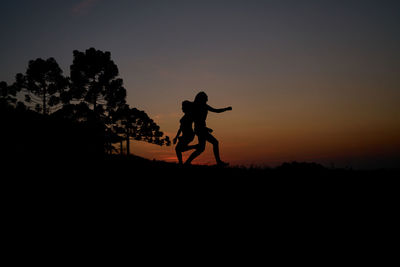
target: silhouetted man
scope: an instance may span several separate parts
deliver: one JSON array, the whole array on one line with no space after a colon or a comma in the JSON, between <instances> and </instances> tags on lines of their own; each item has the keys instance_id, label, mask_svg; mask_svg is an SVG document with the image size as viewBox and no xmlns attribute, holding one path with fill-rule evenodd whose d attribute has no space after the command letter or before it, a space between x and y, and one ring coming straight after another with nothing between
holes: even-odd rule
<instances>
[{"instance_id":1,"label":"silhouetted man","mask_svg":"<svg viewBox=\"0 0 400 267\"><path fill-rule=\"evenodd\" d=\"M195 129L194 128L195 133L198 137L198 144L196 149L190 156L184 164L190 165L192 161L204 151L206 145L206 141L210 142L213 146L213 150L216 161L218 166L225 166L229 163L224 162L220 159L219 150L219 144L217 139L211 134L212 130L206 127L206 120L208 112L209 111L217 113L221 113L232 109L232 107L217 109L211 107L207 105L208 97L205 92L201 92L196 95L193 105L193 114Z\"/></svg>"}]
</instances>

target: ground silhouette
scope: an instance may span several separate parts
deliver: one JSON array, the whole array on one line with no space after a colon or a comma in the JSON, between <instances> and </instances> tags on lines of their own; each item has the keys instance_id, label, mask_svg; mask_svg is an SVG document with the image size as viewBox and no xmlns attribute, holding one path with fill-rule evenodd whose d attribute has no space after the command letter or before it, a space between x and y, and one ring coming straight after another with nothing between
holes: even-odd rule
<instances>
[{"instance_id":1,"label":"ground silhouette","mask_svg":"<svg viewBox=\"0 0 400 267\"><path fill-rule=\"evenodd\" d=\"M218 183L233 178L260 178L264 180L279 178L301 181L306 181L309 179L328 180L331 178L336 178L340 179L347 178L360 178L393 176L400 172L397 170L387 170L383 169L371 170L360 170L348 168L328 168L314 162L285 162L276 167L255 167L235 166L223 167L216 165L192 165L188 166L175 163L148 159L133 155L127 156L113 155L109 155L99 162L94 162L88 163L96 165L99 173L110 173L110 177L119 176L134 179L142 179L147 178L154 179L165 179L170 180L175 178L192 179L204 179Z\"/></svg>"}]
</instances>

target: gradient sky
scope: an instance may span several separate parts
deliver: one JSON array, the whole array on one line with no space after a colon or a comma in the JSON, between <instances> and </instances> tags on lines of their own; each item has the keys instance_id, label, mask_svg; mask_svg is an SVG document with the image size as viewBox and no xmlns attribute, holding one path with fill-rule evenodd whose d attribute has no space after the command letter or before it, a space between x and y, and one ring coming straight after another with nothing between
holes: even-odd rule
<instances>
[{"instance_id":1,"label":"gradient sky","mask_svg":"<svg viewBox=\"0 0 400 267\"><path fill-rule=\"evenodd\" d=\"M15 74L25 71L30 59L54 57L68 76L72 59L72 51L76 49L82 51L90 47L110 52L119 69L128 93L127 101L132 106L146 111L172 139L176 135L182 113L180 108L183 100L193 100L196 93L202 90L208 94L210 105L217 108L232 106L232 111L219 114L209 114L208 125L220 141L222 159L233 164L276 166L284 161L314 161L330 166L352 166L358 168L395 167L400 165L400 1L376 0L264 0L195 0L147 0L141 1L129 0L30 0L3 0L1 4L0 79L11 83ZM173 147L160 147L140 142L132 142L131 152L148 158L176 161ZM211 146L207 145L206 152L193 163L214 163Z\"/></svg>"}]
</instances>

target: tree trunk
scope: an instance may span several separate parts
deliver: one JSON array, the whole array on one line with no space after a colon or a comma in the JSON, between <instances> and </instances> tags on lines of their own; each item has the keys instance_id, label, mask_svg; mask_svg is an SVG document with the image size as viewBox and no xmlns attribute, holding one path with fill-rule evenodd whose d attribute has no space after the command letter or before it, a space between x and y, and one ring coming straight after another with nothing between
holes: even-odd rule
<instances>
[{"instance_id":1,"label":"tree trunk","mask_svg":"<svg viewBox=\"0 0 400 267\"><path fill-rule=\"evenodd\" d=\"M127 149L126 147L127 152L127 156L131 155L130 154L130 137L129 133L127 133L126 138L126 143Z\"/></svg>"},{"instance_id":2,"label":"tree trunk","mask_svg":"<svg viewBox=\"0 0 400 267\"><path fill-rule=\"evenodd\" d=\"M46 115L47 113L46 108L47 110L46 103L46 94L47 92L46 87L44 84L43 91L43 115Z\"/></svg>"},{"instance_id":3,"label":"tree trunk","mask_svg":"<svg viewBox=\"0 0 400 267\"><path fill-rule=\"evenodd\" d=\"M96 104L97 100L97 99L98 98L94 97L93 102L93 110L96 115L96 106L97 102Z\"/></svg>"}]
</instances>

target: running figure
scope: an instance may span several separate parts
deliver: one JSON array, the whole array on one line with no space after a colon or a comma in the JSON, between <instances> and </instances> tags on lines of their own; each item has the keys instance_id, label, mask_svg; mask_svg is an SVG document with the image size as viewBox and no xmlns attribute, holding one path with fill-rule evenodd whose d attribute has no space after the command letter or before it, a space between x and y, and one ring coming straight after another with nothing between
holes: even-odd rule
<instances>
[{"instance_id":1,"label":"running figure","mask_svg":"<svg viewBox=\"0 0 400 267\"><path fill-rule=\"evenodd\" d=\"M219 150L219 144L217 139L211 134L212 130L206 127L206 120L208 112L209 111L217 113L221 113L232 109L232 107L217 109L211 107L207 104L208 98L207 93L201 92L197 94L193 103L193 116L195 127L195 132L198 137L198 144L192 147L197 149L192 153L185 163L185 164L190 165L192 161L204 151L206 145L206 141L210 142L213 146L213 150L215 158L217 165L222 166L227 166L229 163L224 162L220 159Z\"/></svg>"},{"instance_id":2,"label":"running figure","mask_svg":"<svg viewBox=\"0 0 400 267\"><path fill-rule=\"evenodd\" d=\"M184 116L180 120L180 127L173 141L175 145L179 138L179 141L175 148L177 157L180 165L182 162L182 152L192 149L198 148L196 145L189 146L189 143L193 141L195 134L192 127L193 121L193 113L192 115L193 103L187 100L182 102L182 111L184 112Z\"/></svg>"}]
</instances>

